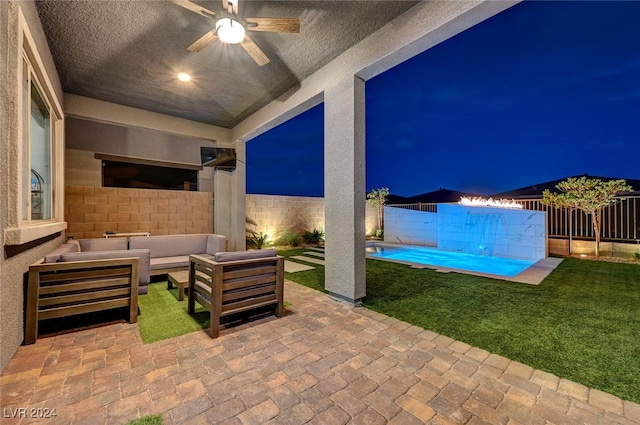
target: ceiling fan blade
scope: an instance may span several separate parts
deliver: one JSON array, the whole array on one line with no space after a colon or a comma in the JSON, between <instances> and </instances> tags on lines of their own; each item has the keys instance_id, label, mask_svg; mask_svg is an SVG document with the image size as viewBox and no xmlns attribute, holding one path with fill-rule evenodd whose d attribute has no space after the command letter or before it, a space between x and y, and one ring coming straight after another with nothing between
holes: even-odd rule
<instances>
[{"instance_id":1,"label":"ceiling fan blade","mask_svg":"<svg viewBox=\"0 0 640 425\"><path fill-rule=\"evenodd\" d=\"M244 49L253 59L259 66L263 66L269 63L270 61L269 59L259 47L246 35L244 39L241 43L241 45Z\"/></svg>"},{"instance_id":2,"label":"ceiling fan blade","mask_svg":"<svg viewBox=\"0 0 640 425\"><path fill-rule=\"evenodd\" d=\"M208 18L215 18L215 13L207 9L188 0L170 0L175 4Z\"/></svg>"},{"instance_id":3,"label":"ceiling fan blade","mask_svg":"<svg viewBox=\"0 0 640 425\"><path fill-rule=\"evenodd\" d=\"M247 30L255 31L281 32L286 33L299 33L300 29L299 18L246 18L247 24Z\"/></svg>"},{"instance_id":4,"label":"ceiling fan blade","mask_svg":"<svg viewBox=\"0 0 640 425\"><path fill-rule=\"evenodd\" d=\"M198 52L202 50L217 40L219 39L216 33L217 30L214 28L188 47L188 50L194 52Z\"/></svg>"}]
</instances>

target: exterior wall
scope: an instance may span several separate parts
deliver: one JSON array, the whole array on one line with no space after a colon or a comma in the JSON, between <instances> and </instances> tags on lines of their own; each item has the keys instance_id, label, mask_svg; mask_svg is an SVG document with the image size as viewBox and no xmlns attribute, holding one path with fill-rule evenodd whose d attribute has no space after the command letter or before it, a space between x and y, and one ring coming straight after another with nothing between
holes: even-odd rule
<instances>
[{"instance_id":1,"label":"exterior wall","mask_svg":"<svg viewBox=\"0 0 640 425\"><path fill-rule=\"evenodd\" d=\"M116 124L112 124L75 118L68 118L66 122L65 181L67 185L78 186L94 186L98 187L102 185L102 161L95 158L95 153L100 153L135 158L198 166L201 165L200 146L214 147L214 141L197 137L169 134L163 131L150 129L132 128ZM211 168L205 168L198 172L199 185L199 191L213 191L213 172Z\"/></svg>"},{"instance_id":2,"label":"exterior wall","mask_svg":"<svg viewBox=\"0 0 640 425\"><path fill-rule=\"evenodd\" d=\"M13 222L9 212L15 211L16 202L20 197L19 193L9 193L8 188L16 187L15 181L19 179L15 169L7 165L19 162L17 155L19 142L19 101L20 91L17 64L21 57L20 44L18 33L18 6L22 9L24 16L48 75L58 96L62 99L62 91L49 49L33 2L14 2L0 1L0 70L0 129L0 188L4 188L0 197L0 241L3 251L0 260L0 371L4 368L23 340L24 295L25 275L30 265L61 244L64 236L60 233L19 246L6 246L5 231Z\"/></svg>"},{"instance_id":3,"label":"exterior wall","mask_svg":"<svg viewBox=\"0 0 640 425\"><path fill-rule=\"evenodd\" d=\"M86 238L101 238L107 229L119 232L149 232L153 235L213 233L213 194L209 192L200 192L141 189L107 188L86 186L67 186L65 209L68 224L67 235L77 239Z\"/></svg>"},{"instance_id":4,"label":"exterior wall","mask_svg":"<svg viewBox=\"0 0 640 425\"><path fill-rule=\"evenodd\" d=\"M384 211L385 219L384 241L388 242L417 245L437 246L438 240L438 214L400 208L389 207L385 207Z\"/></svg>"},{"instance_id":5,"label":"exterior wall","mask_svg":"<svg viewBox=\"0 0 640 425\"><path fill-rule=\"evenodd\" d=\"M485 207L472 207L454 204L438 204L438 249L453 251L462 251L467 253L536 261L547 256L547 238L546 217L544 212L514 209Z\"/></svg>"},{"instance_id":6,"label":"exterior wall","mask_svg":"<svg viewBox=\"0 0 640 425\"><path fill-rule=\"evenodd\" d=\"M276 241L288 231L294 231L299 233L316 228L325 229L325 205L324 198L272 195L246 194L246 203L247 230L266 233L272 240ZM367 234L374 234L377 227L377 212L366 203L366 228Z\"/></svg>"},{"instance_id":7,"label":"exterior wall","mask_svg":"<svg viewBox=\"0 0 640 425\"><path fill-rule=\"evenodd\" d=\"M269 195L255 194L246 196L247 229L251 231L262 232L270 236L271 240L276 241L287 232L292 231L299 233L316 228L324 229L325 219L324 198Z\"/></svg>"}]
</instances>

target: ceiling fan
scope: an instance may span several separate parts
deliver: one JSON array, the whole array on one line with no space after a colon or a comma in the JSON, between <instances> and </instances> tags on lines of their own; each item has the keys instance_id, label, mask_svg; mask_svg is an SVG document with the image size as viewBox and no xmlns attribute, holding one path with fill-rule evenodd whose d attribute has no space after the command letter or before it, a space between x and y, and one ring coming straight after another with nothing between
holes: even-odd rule
<instances>
[{"instance_id":1,"label":"ceiling fan","mask_svg":"<svg viewBox=\"0 0 640 425\"><path fill-rule=\"evenodd\" d=\"M245 32L250 31L276 32L289 33L299 33L300 25L298 18L242 18L238 13L238 0L222 0L223 12L218 14L188 0L170 0L174 3L186 9L211 19L215 19L215 27L189 46L188 50L198 52L218 40L231 44L240 44L260 67L270 62L269 58Z\"/></svg>"}]
</instances>

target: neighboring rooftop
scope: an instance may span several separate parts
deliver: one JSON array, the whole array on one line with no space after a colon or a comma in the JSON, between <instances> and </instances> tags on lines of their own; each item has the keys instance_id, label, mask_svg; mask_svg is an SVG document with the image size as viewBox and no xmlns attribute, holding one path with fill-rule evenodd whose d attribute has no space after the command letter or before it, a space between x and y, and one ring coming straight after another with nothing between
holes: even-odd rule
<instances>
[{"instance_id":1,"label":"neighboring rooftop","mask_svg":"<svg viewBox=\"0 0 640 425\"><path fill-rule=\"evenodd\" d=\"M491 195L492 198L523 199L533 199L542 197L543 191L547 189L553 192L560 192L556 187L557 184L569 178L587 177L593 179L598 179L604 181L618 180L622 177L611 177L591 176L587 174L582 175L576 175L563 178L520 188ZM640 195L640 180L630 179L624 179L634 190L633 195Z\"/></svg>"},{"instance_id":2,"label":"neighboring rooftop","mask_svg":"<svg viewBox=\"0 0 640 425\"><path fill-rule=\"evenodd\" d=\"M449 203L456 202L460 201L461 197L475 197L480 195L476 194L446 189L442 187L438 190L421 194L413 196L408 198L409 203Z\"/></svg>"},{"instance_id":3,"label":"neighboring rooftop","mask_svg":"<svg viewBox=\"0 0 640 425\"><path fill-rule=\"evenodd\" d=\"M619 177L612 177L592 176L586 174L582 175L576 175L511 190L497 193L487 196L441 188L438 190L408 197L391 194L387 198L387 205L398 204L435 203L449 203L458 202L461 197L481 197L499 199L537 199L542 197L543 191L547 189L553 192L559 192L556 187L557 184L569 178L587 177L593 179L598 179L604 181L623 179L635 190L629 194L636 196L640 196L640 180L636 179L626 179Z\"/></svg>"}]
</instances>

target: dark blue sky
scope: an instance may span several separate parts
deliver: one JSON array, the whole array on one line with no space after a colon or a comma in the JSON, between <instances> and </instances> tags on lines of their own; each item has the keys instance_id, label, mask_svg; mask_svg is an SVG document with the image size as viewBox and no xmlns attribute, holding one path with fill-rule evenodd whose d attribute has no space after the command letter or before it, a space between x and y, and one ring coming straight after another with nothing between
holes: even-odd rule
<instances>
[{"instance_id":1,"label":"dark blue sky","mask_svg":"<svg viewBox=\"0 0 640 425\"><path fill-rule=\"evenodd\" d=\"M393 194L409 196L444 188L488 195L494 193L578 174L635 179L640 178L640 1L581 2L526 1L460 34L371 80L366 83L367 146L366 161L366 188L388 186ZM247 148L247 192L254 193L323 196L323 104L248 142Z\"/></svg>"}]
</instances>

